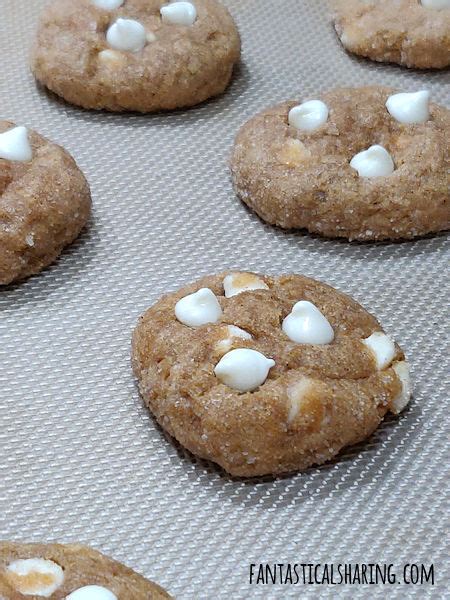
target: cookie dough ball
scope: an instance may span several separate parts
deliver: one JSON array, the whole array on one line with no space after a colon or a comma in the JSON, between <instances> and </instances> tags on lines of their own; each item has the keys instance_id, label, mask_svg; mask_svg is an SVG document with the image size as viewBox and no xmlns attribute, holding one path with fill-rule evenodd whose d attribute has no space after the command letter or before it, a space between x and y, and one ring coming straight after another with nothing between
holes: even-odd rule
<instances>
[{"instance_id":1,"label":"cookie dough ball","mask_svg":"<svg viewBox=\"0 0 450 600\"><path fill-rule=\"evenodd\" d=\"M75 240L85 225L90 215L91 199L88 183L71 156L62 148L33 131L6 121L0 121L0 284L8 284L39 272L54 261L68 244Z\"/></svg>"},{"instance_id":2,"label":"cookie dough ball","mask_svg":"<svg viewBox=\"0 0 450 600\"><path fill-rule=\"evenodd\" d=\"M352 240L368 240L405 239L448 229L450 224L449 184L450 110L429 102L429 93L424 90L414 93L398 93L386 87L338 88L306 101L289 101L264 111L244 125L237 136L231 160L232 178L237 195L265 221L286 228L302 228L329 237L343 237Z\"/></svg>"},{"instance_id":3,"label":"cookie dough ball","mask_svg":"<svg viewBox=\"0 0 450 600\"><path fill-rule=\"evenodd\" d=\"M11 600L39 600L43 598L54 600L157 600L170 599L169 595L161 588L118 562L111 559L92 549L80 545L42 544L37 543L27 544L11 542L0 542L0 598Z\"/></svg>"},{"instance_id":4,"label":"cookie dough ball","mask_svg":"<svg viewBox=\"0 0 450 600\"><path fill-rule=\"evenodd\" d=\"M412 68L444 68L450 65L450 2L446 0L367 0L333 0L335 29L344 47L350 52L376 61L397 63Z\"/></svg>"},{"instance_id":5,"label":"cookie dough ball","mask_svg":"<svg viewBox=\"0 0 450 600\"><path fill-rule=\"evenodd\" d=\"M161 299L141 317L134 334L132 349L134 369L144 400L162 427L193 453L217 463L234 476L257 476L297 471L329 460L345 447L365 439L376 429L387 412L399 413L408 403L410 395L409 370L402 351L382 330L376 319L349 297L324 284L299 275L273 277L238 272L207 277Z\"/></svg>"},{"instance_id":6,"label":"cookie dough ball","mask_svg":"<svg viewBox=\"0 0 450 600\"><path fill-rule=\"evenodd\" d=\"M42 15L32 58L32 69L37 80L70 103L90 109L149 112L195 105L223 92L229 83L234 65L240 58L240 38L235 24L227 9L215 0L194 0L190 2L173 2L169 4L159 0L53 0Z\"/></svg>"}]
</instances>

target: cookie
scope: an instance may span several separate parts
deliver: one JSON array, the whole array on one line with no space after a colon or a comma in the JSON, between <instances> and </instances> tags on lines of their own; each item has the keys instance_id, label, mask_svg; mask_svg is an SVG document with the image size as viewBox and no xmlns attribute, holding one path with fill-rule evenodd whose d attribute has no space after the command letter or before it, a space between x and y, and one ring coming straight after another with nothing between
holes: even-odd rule
<instances>
[{"instance_id":1,"label":"cookie","mask_svg":"<svg viewBox=\"0 0 450 600\"><path fill-rule=\"evenodd\" d=\"M233 68L240 58L240 40L236 26L229 12L217 0L196 0L192 2L174 2L167 4L160 0L54 0L43 12L32 57L32 70L38 81L70 103L89 109L104 109L112 111L132 111L147 112L193 106L223 92L231 79Z\"/></svg>"},{"instance_id":2,"label":"cookie","mask_svg":"<svg viewBox=\"0 0 450 600\"><path fill-rule=\"evenodd\" d=\"M0 284L7 284L37 273L54 261L68 244L75 240L85 225L90 215L91 200L89 186L84 176L69 153L59 146L51 142L34 131L7 121L0 121Z\"/></svg>"},{"instance_id":3,"label":"cookie","mask_svg":"<svg viewBox=\"0 0 450 600\"><path fill-rule=\"evenodd\" d=\"M343 237L352 240L387 240L406 239L448 229L450 224L449 183L450 110L429 102L429 93L423 90L416 93L398 93L387 87L337 88L310 100L288 101L260 113L242 127L236 138L231 160L232 178L237 195L266 222L285 228L303 228L326 237Z\"/></svg>"},{"instance_id":4,"label":"cookie","mask_svg":"<svg viewBox=\"0 0 450 600\"><path fill-rule=\"evenodd\" d=\"M382 330L377 320L352 299L329 286L298 274L272 277L240 272L232 272L204 278L162 298L140 318L133 337L132 352L134 370L144 400L162 427L194 454L217 463L233 476L258 476L291 472L328 461L343 448L367 438L378 426L388 411L398 414L410 399L409 368L402 351Z\"/></svg>"},{"instance_id":5,"label":"cookie","mask_svg":"<svg viewBox=\"0 0 450 600\"><path fill-rule=\"evenodd\" d=\"M92 549L76 544L41 544L35 543L27 544L12 542L0 542L0 598L7 600L38 600L44 598L55 600L161 600L171 598L162 588L121 564Z\"/></svg>"},{"instance_id":6,"label":"cookie","mask_svg":"<svg viewBox=\"0 0 450 600\"><path fill-rule=\"evenodd\" d=\"M333 0L335 29L344 47L350 52L376 61L396 63L407 67L424 69L435 68L444 68L450 65L450 0L368 0Z\"/></svg>"}]
</instances>

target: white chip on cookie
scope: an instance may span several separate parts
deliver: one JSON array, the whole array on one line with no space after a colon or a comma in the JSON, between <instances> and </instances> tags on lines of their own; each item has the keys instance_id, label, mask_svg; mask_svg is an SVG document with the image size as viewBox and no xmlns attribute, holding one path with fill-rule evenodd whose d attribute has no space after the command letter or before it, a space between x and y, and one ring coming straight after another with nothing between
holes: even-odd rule
<instances>
[{"instance_id":1,"label":"white chip on cookie","mask_svg":"<svg viewBox=\"0 0 450 600\"><path fill-rule=\"evenodd\" d=\"M50 597L62 584L64 580L64 573L62 568L56 563L50 560L39 558L32 558L28 559L19 559L9 564L6 568L5 575L10 585L18 592L23 595L36 595L46 597Z\"/></svg>"},{"instance_id":2,"label":"white chip on cookie","mask_svg":"<svg viewBox=\"0 0 450 600\"><path fill-rule=\"evenodd\" d=\"M395 399L391 402L390 409L394 414L399 414L409 403L412 393L412 388L410 376L410 369L409 365L406 361L402 361L395 364L393 368L401 383L401 390Z\"/></svg>"},{"instance_id":3,"label":"white chip on cookie","mask_svg":"<svg viewBox=\"0 0 450 600\"><path fill-rule=\"evenodd\" d=\"M164 0L56 0L48 3L40 18L32 58L32 71L37 80L70 103L90 109L104 109L115 112L128 111L146 113L190 107L222 93L229 84L232 77L234 65L239 62L241 51L240 37L235 21L226 6L218 0L205 0L186 2L171 2ZM97 65L95 60L106 47L126 53L124 69L113 61L99 59ZM61 5L61 10L55 10L54 4Z\"/></svg>"},{"instance_id":4,"label":"white chip on cookie","mask_svg":"<svg viewBox=\"0 0 450 600\"><path fill-rule=\"evenodd\" d=\"M89 585L78 589L66 596L65 600L118 600L117 596L112 592L108 589L102 586L94 585Z\"/></svg>"},{"instance_id":5,"label":"white chip on cookie","mask_svg":"<svg viewBox=\"0 0 450 600\"><path fill-rule=\"evenodd\" d=\"M125 64L126 60L125 55L117 50L110 49L106 49L99 52L98 57L101 62L109 67L117 68L121 67Z\"/></svg>"},{"instance_id":6,"label":"white chip on cookie","mask_svg":"<svg viewBox=\"0 0 450 600\"><path fill-rule=\"evenodd\" d=\"M228 325L224 327L226 337L220 340L216 345L216 350L221 353L224 354L230 350L231 350L233 344L237 339L246 340L252 340L252 335L246 331L236 326L232 325Z\"/></svg>"},{"instance_id":7,"label":"white chip on cookie","mask_svg":"<svg viewBox=\"0 0 450 600\"><path fill-rule=\"evenodd\" d=\"M248 392L257 388L265 382L271 368L275 365L275 361L268 358L258 351L246 348L238 348L230 351L221 359L214 369L214 373L220 381L229 387L242 392Z\"/></svg>"},{"instance_id":8,"label":"white chip on cookie","mask_svg":"<svg viewBox=\"0 0 450 600\"><path fill-rule=\"evenodd\" d=\"M287 420L288 424L292 423L300 412L301 406L304 399L308 393L312 388L313 380L307 377L302 377L299 381L294 384L289 386L287 390L287 394L289 403L288 408L289 408Z\"/></svg>"},{"instance_id":9,"label":"white chip on cookie","mask_svg":"<svg viewBox=\"0 0 450 600\"><path fill-rule=\"evenodd\" d=\"M282 326L284 333L293 341L300 344L328 344L332 342L334 338L334 332L332 327L329 322L319 309L312 303L308 301L299 301L294 306L291 313L284 319Z\"/></svg>"},{"instance_id":10,"label":"white chip on cookie","mask_svg":"<svg viewBox=\"0 0 450 600\"><path fill-rule=\"evenodd\" d=\"M400 93L392 95L388 98L386 105L388 112L399 122L405 124L416 124L425 123L430 118L430 91L423 90L415 93Z\"/></svg>"},{"instance_id":11,"label":"white chip on cookie","mask_svg":"<svg viewBox=\"0 0 450 600\"><path fill-rule=\"evenodd\" d=\"M210 288L201 288L200 290L181 299L176 303L175 310L176 318L182 323L191 327L198 327L210 323L214 323L218 321L222 314L222 310L217 298Z\"/></svg>"},{"instance_id":12,"label":"white chip on cookie","mask_svg":"<svg viewBox=\"0 0 450 600\"><path fill-rule=\"evenodd\" d=\"M163 22L177 25L188 26L193 25L197 18L197 11L195 7L191 2L183 1L177 1L161 7L160 12Z\"/></svg>"},{"instance_id":13,"label":"white chip on cookie","mask_svg":"<svg viewBox=\"0 0 450 600\"><path fill-rule=\"evenodd\" d=\"M283 144L279 152L278 157L281 162L290 168L300 166L311 158L312 154L310 149L298 139L288 138Z\"/></svg>"},{"instance_id":14,"label":"white chip on cookie","mask_svg":"<svg viewBox=\"0 0 450 600\"><path fill-rule=\"evenodd\" d=\"M327 122L329 114L329 110L326 104L319 100L310 100L294 107L289 111L288 120L290 125L301 131L310 132L317 129Z\"/></svg>"},{"instance_id":15,"label":"white chip on cookie","mask_svg":"<svg viewBox=\"0 0 450 600\"><path fill-rule=\"evenodd\" d=\"M385 148L379 145L373 145L367 150L359 153L354 156L350 162L350 166L357 171L360 176L368 178L375 177L387 176L393 173L395 169L395 166L392 158Z\"/></svg>"},{"instance_id":16,"label":"white chip on cookie","mask_svg":"<svg viewBox=\"0 0 450 600\"><path fill-rule=\"evenodd\" d=\"M28 162L32 160L33 155L31 146L29 141L27 127L19 126L0 134L0 159L23 162Z\"/></svg>"},{"instance_id":17,"label":"white chip on cookie","mask_svg":"<svg viewBox=\"0 0 450 600\"><path fill-rule=\"evenodd\" d=\"M143 25L136 20L130 19L118 18L109 28L106 35L107 41L111 48L122 51L137 52L143 49L147 41L147 34Z\"/></svg>"},{"instance_id":18,"label":"white chip on cookie","mask_svg":"<svg viewBox=\"0 0 450 600\"><path fill-rule=\"evenodd\" d=\"M426 8L441 10L443 9L450 8L450 0L420 0L422 5Z\"/></svg>"},{"instance_id":19,"label":"white chip on cookie","mask_svg":"<svg viewBox=\"0 0 450 600\"><path fill-rule=\"evenodd\" d=\"M390 368L378 372L370 350L363 343L363 338L380 329L373 316L357 303L331 287L299 275L261 276L270 286L270 292L251 292L227 301L220 292L225 274L220 272L163 297L143 315L133 335L132 360L145 402L168 432L174 432L182 445L199 456L213 460L234 476L252 476L287 473L327 461L347 445L370 435L387 413L400 405L401 382L393 367L404 354L396 344L396 355ZM219 322L193 332L177 323L173 314L174 303L202 286L214 291L223 307L223 315ZM285 330L297 339L298 333L307 336L299 342L320 343L335 341L327 345L298 345L282 332L281 325L285 316ZM223 354L217 353L217 346L224 338L234 341L230 350ZM208 416L199 427L191 427L200 414ZM185 401L187 381L189 386L189 402ZM304 299L292 311L296 299ZM167 347L170 339L170 357Z\"/></svg>"},{"instance_id":20,"label":"white chip on cookie","mask_svg":"<svg viewBox=\"0 0 450 600\"><path fill-rule=\"evenodd\" d=\"M382 332L376 331L367 338L363 339L363 343L368 347L372 354L376 363L378 369L382 370L388 367L391 363L395 356L396 351L395 344L391 338Z\"/></svg>"},{"instance_id":21,"label":"white chip on cookie","mask_svg":"<svg viewBox=\"0 0 450 600\"><path fill-rule=\"evenodd\" d=\"M244 292L258 290L268 290L269 288L265 282L259 277L253 274L244 272L237 272L226 276L223 281L223 285L226 299Z\"/></svg>"},{"instance_id":22,"label":"white chip on cookie","mask_svg":"<svg viewBox=\"0 0 450 600\"><path fill-rule=\"evenodd\" d=\"M101 9L108 10L114 10L118 8L123 5L125 0L91 0L92 3L97 7Z\"/></svg>"}]
</instances>

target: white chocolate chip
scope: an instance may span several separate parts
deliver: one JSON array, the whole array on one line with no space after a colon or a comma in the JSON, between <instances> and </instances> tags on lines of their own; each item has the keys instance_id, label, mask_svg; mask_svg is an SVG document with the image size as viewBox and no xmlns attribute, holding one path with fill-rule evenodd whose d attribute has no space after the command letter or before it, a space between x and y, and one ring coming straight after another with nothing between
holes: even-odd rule
<instances>
[{"instance_id":1,"label":"white chocolate chip","mask_svg":"<svg viewBox=\"0 0 450 600\"><path fill-rule=\"evenodd\" d=\"M52 561L39 558L33 558L29 559L20 559L13 562L7 566L5 574L8 581L20 594L27 595L36 595L46 597L50 597L62 584L64 580L64 573L62 568L56 563Z\"/></svg>"},{"instance_id":2,"label":"white chocolate chip","mask_svg":"<svg viewBox=\"0 0 450 600\"><path fill-rule=\"evenodd\" d=\"M216 345L216 350L221 353L224 354L230 350L232 346L235 339L251 340L252 338L251 334L244 330L236 326L232 325L229 325L224 327L227 337L219 341Z\"/></svg>"},{"instance_id":3,"label":"white chocolate chip","mask_svg":"<svg viewBox=\"0 0 450 600\"><path fill-rule=\"evenodd\" d=\"M197 12L195 7L192 3L184 1L178 1L161 7L160 12L163 22L166 23L185 26L192 26L196 20L197 16Z\"/></svg>"},{"instance_id":4,"label":"white chocolate chip","mask_svg":"<svg viewBox=\"0 0 450 600\"><path fill-rule=\"evenodd\" d=\"M351 45L352 41L348 32L343 31L340 35L338 31L338 34L342 43L345 47L349 47Z\"/></svg>"},{"instance_id":5,"label":"white chocolate chip","mask_svg":"<svg viewBox=\"0 0 450 600\"><path fill-rule=\"evenodd\" d=\"M230 298L243 292L262 289L267 291L269 288L263 280L254 274L242 272L243 273L233 273L225 277L223 283L225 295L226 298Z\"/></svg>"},{"instance_id":6,"label":"white chocolate chip","mask_svg":"<svg viewBox=\"0 0 450 600\"><path fill-rule=\"evenodd\" d=\"M309 132L314 131L327 122L329 114L329 110L326 104L319 100L312 100L303 103L292 108L289 113L288 118L289 124L299 130Z\"/></svg>"},{"instance_id":7,"label":"white chocolate chip","mask_svg":"<svg viewBox=\"0 0 450 600\"><path fill-rule=\"evenodd\" d=\"M251 340L252 338L251 334L244 330L236 326L232 325L227 325L229 336L247 340Z\"/></svg>"},{"instance_id":8,"label":"white chocolate chip","mask_svg":"<svg viewBox=\"0 0 450 600\"><path fill-rule=\"evenodd\" d=\"M396 351L395 345L392 339L382 332L377 331L364 340L363 338L363 343L367 346L373 355L378 369L383 370L389 366L394 358Z\"/></svg>"},{"instance_id":9,"label":"white chocolate chip","mask_svg":"<svg viewBox=\"0 0 450 600\"><path fill-rule=\"evenodd\" d=\"M13 161L28 162L32 160L32 149L28 137L28 132L26 128L22 126L15 127L1 134L0 135L0 159L4 159Z\"/></svg>"},{"instance_id":10,"label":"white chocolate chip","mask_svg":"<svg viewBox=\"0 0 450 600\"><path fill-rule=\"evenodd\" d=\"M328 344L332 342L334 338L334 331L327 319L315 305L308 301L299 301L294 306L291 313L284 319L282 326L284 333L293 341L300 344Z\"/></svg>"},{"instance_id":11,"label":"white chocolate chip","mask_svg":"<svg viewBox=\"0 0 450 600\"><path fill-rule=\"evenodd\" d=\"M222 310L215 294L208 288L203 288L198 291L183 298L178 301L175 307L175 314L177 319L182 323L191 327L199 327L208 323L214 323L218 321L222 314Z\"/></svg>"},{"instance_id":12,"label":"white chocolate chip","mask_svg":"<svg viewBox=\"0 0 450 600\"><path fill-rule=\"evenodd\" d=\"M397 397L391 402L390 410L395 414L399 414L409 403L412 393L412 388L410 376L410 369L409 365L406 361L402 361L395 364L393 368L399 379L401 384L401 390Z\"/></svg>"},{"instance_id":13,"label":"white chocolate chip","mask_svg":"<svg viewBox=\"0 0 450 600\"><path fill-rule=\"evenodd\" d=\"M289 401L289 409L287 423L291 424L298 414L300 410L303 401L307 393L311 390L312 384L312 380L307 377L302 377L299 381L292 385L288 387L287 392L288 397Z\"/></svg>"},{"instance_id":14,"label":"white chocolate chip","mask_svg":"<svg viewBox=\"0 0 450 600\"><path fill-rule=\"evenodd\" d=\"M429 119L430 115L429 105L430 95L430 91L421 91L413 93L401 93L395 94L389 97L386 103L386 107L388 111L398 122L406 124L413 124L424 123Z\"/></svg>"},{"instance_id":15,"label":"white chocolate chip","mask_svg":"<svg viewBox=\"0 0 450 600\"><path fill-rule=\"evenodd\" d=\"M283 145L278 155L280 161L289 167L296 167L300 166L310 159L312 155L311 151L298 139L289 138Z\"/></svg>"},{"instance_id":16,"label":"white chocolate chip","mask_svg":"<svg viewBox=\"0 0 450 600\"><path fill-rule=\"evenodd\" d=\"M439 10L443 9L450 8L450 0L421 0L421 4L426 8L436 9Z\"/></svg>"},{"instance_id":17,"label":"white chocolate chip","mask_svg":"<svg viewBox=\"0 0 450 600\"><path fill-rule=\"evenodd\" d=\"M124 4L124 0L91 0L92 3L98 8L106 10L114 10L118 8Z\"/></svg>"},{"instance_id":18,"label":"white chocolate chip","mask_svg":"<svg viewBox=\"0 0 450 600\"><path fill-rule=\"evenodd\" d=\"M244 348L238 348L230 351L221 359L214 369L214 373L220 381L229 387L242 392L248 392L254 390L265 382L270 369L275 365L275 361L267 358L261 353L255 350Z\"/></svg>"},{"instance_id":19,"label":"white chocolate chip","mask_svg":"<svg viewBox=\"0 0 450 600\"><path fill-rule=\"evenodd\" d=\"M119 18L109 28L106 35L107 42L113 49L123 51L137 52L143 49L146 43L147 34L145 29L142 24L135 20Z\"/></svg>"},{"instance_id":20,"label":"white chocolate chip","mask_svg":"<svg viewBox=\"0 0 450 600\"><path fill-rule=\"evenodd\" d=\"M350 165L353 169L357 170L360 177L374 177L387 176L393 173L395 169L395 166L391 156L384 147L377 145L373 145L367 150L356 154L351 160Z\"/></svg>"},{"instance_id":21,"label":"white chocolate chip","mask_svg":"<svg viewBox=\"0 0 450 600\"><path fill-rule=\"evenodd\" d=\"M117 596L112 592L106 588L101 586L93 585L89 585L78 589L66 596L65 600L118 600Z\"/></svg>"},{"instance_id":22,"label":"white chocolate chip","mask_svg":"<svg viewBox=\"0 0 450 600\"><path fill-rule=\"evenodd\" d=\"M124 55L120 52L111 49L107 49L100 52L98 56L100 61L104 64L111 67L120 67L124 65L126 61Z\"/></svg>"}]
</instances>

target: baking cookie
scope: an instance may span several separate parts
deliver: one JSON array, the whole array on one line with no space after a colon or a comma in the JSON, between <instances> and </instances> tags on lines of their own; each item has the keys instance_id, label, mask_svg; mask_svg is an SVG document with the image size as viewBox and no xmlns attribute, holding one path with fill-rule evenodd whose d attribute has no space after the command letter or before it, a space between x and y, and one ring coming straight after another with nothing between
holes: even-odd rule
<instances>
[{"instance_id":1,"label":"baking cookie","mask_svg":"<svg viewBox=\"0 0 450 600\"><path fill-rule=\"evenodd\" d=\"M335 28L340 39L345 48L352 53L382 62L392 62L412 68L444 68L450 65L450 0L332 0Z\"/></svg>"},{"instance_id":2,"label":"baking cookie","mask_svg":"<svg viewBox=\"0 0 450 600\"><path fill-rule=\"evenodd\" d=\"M7 284L39 272L55 260L65 247L77 237L89 218L91 202L89 186L85 178L68 152L33 131L6 121L0 121L0 284Z\"/></svg>"},{"instance_id":3,"label":"baking cookie","mask_svg":"<svg viewBox=\"0 0 450 600\"><path fill-rule=\"evenodd\" d=\"M258 476L296 471L328 461L343 448L367 438L378 426L387 412L399 413L408 403L410 396L409 369L402 351L382 330L376 319L349 297L322 283L297 275L273 277L244 273L226 273L205 278L161 299L141 317L133 336L133 365L143 398L162 427L195 455L214 461L234 476Z\"/></svg>"},{"instance_id":4,"label":"baking cookie","mask_svg":"<svg viewBox=\"0 0 450 600\"><path fill-rule=\"evenodd\" d=\"M288 101L262 112L243 126L237 137L231 159L231 169L236 194L266 222L286 228L304 228L327 237L343 237L353 240L377 240L411 238L448 229L450 224L449 183L450 110L429 102L429 92L399 93L385 86L335 89L305 102Z\"/></svg>"},{"instance_id":5,"label":"baking cookie","mask_svg":"<svg viewBox=\"0 0 450 600\"><path fill-rule=\"evenodd\" d=\"M223 92L229 83L234 65L240 58L240 39L235 23L225 7L215 0L196 0L192 2L172 2L168 4L160 0L53 0L42 15L32 58L32 70L37 80L70 103L90 109L148 112L192 106Z\"/></svg>"},{"instance_id":6,"label":"baking cookie","mask_svg":"<svg viewBox=\"0 0 450 600\"><path fill-rule=\"evenodd\" d=\"M161 600L171 598L162 588L121 564L92 549L80 545L42 544L26 544L11 542L0 542L0 600L38 600L44 598L55 600Z\"/></svg>"}]
</instances>

